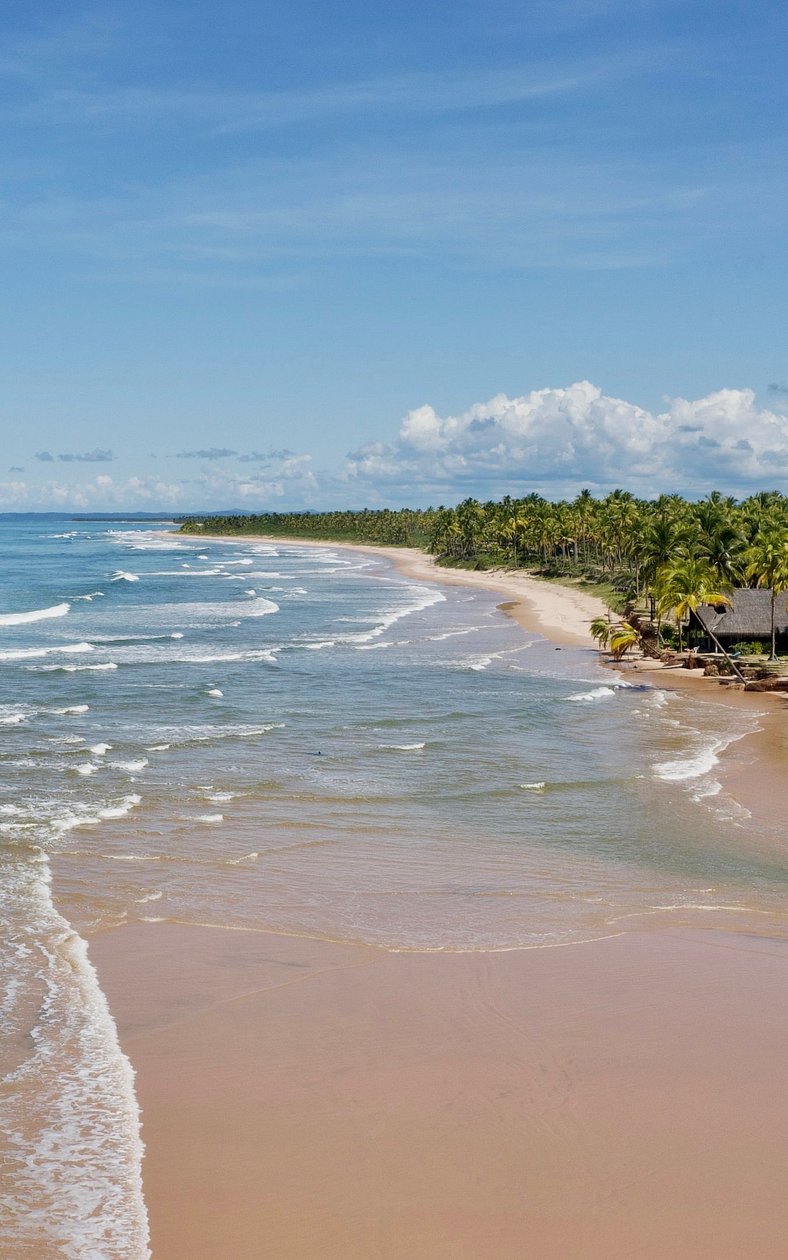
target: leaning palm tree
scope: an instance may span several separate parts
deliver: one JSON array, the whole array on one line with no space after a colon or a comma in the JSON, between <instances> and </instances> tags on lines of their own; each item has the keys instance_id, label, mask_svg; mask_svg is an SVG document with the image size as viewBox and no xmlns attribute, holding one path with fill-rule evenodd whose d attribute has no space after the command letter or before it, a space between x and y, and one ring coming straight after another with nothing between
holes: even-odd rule
<instances>
[{"instance_id":1,"label":"leaning palm tree","mask_svg":"<svg viewBox=\"0 0 788 1260\"><path fill-rule=\"evenodd\" d=\"M592 620L589 627L591 636L598 644L601 651L607 646L614 627L609 617L604 617L600 616Z\"/></svg>"},{"instance_id":2,"label":"leaning palm tree","mask_svg":"<svg viewBox=\"0 0 788 1260\"><path fill-rule=\"evenodd\" d=\"M776 648L775 605L777 595L788 590L788 528L758 533L746 553L747 576L755 580L756 586L771 589L771 660L777 660Z\"/></svg>"},{"instance_id":3,"label":"leaning palm tree","mask_svg":"<svg viewBox=\"0 0 788 1260\"><path fill-rule=\"evenodd\" d=\"M623 621L612 627L609 639L609 644L614 660L619 661L627 651L637 646L641 640L640 633L637 628L627 621Z\"/></svg>"},{"instance_id":4,"label":"leaning palm tree","mask_svg":"<svg viewBox=\"0 0 788 1260\"><path fill-rule=\"evenodd\" d=\"M679 632L680 649L683 645L682 630L684 619L696 612L698 607L705 604L728 604L730 600L725 588L730 589L729 583L722 582L716 570L707 560L688 555L679 555L675 560L664 565L657 574L656 586L658 607L661 613L669 610L673 613Z\"/></svg>"}]
</instances>

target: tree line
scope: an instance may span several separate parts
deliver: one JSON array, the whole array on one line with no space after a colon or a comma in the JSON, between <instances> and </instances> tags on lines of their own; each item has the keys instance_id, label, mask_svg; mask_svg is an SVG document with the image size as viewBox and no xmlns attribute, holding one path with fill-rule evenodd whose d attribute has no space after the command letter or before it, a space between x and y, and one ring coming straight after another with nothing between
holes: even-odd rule
<instances>
[{"instance_id":1,"label":"tree line","mask_svg":"<svg viewBox=\"0 0 788 1260\"><path fill-rule=\"evenodd\" d=\"M182 525L183 532L284 536L422 547L447 564L471 568L520 567L549 576L583 579L612 586L622 603L649 600L652 620L673 612L677 625L701 603L724 603L734 586L759 586L772 590L772 629L776 595L788 589L788 498L776 491L760 492L740 502L715 490L698 502L664 494L652 500L639 499L626 490L615 490L600 499L583 489L573 500L549 501L537 494L484 502L469 497L456 506L419 509L268 513L251 515L189 518Z\"/></svg>"}]
</instances>

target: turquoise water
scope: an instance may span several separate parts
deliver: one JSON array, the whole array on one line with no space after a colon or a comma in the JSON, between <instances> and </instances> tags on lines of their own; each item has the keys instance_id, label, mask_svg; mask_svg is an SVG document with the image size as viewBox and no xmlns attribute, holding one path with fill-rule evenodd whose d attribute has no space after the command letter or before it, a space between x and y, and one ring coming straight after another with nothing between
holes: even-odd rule
<instances>
[{"instance_id":1,"label":"turquoise water","mask_svg":"<svg viewBox=\"0 0 788 1260\"><path fill-rule=\"evenodd\" d=\"M716 778L718 753L757 724L757 717L634 686L598 667L594 652L556 647L522 631L481 590L412 581L396 573L385 558L335 549L167 537L147 527L39 520L0 523L0 859L5 1151L4 1219L11 1221L0 1255L19 1256L35 1246L51 1257L144 1257L147 1231L139 1174L140 1146L133 1080L84 946L93 933L109 925L163 920L282 931L398 949L475 950L569 945L635 928L681 923L783 932L785 877L782 837L754 825Z\"/></svg>"}]
</instances>

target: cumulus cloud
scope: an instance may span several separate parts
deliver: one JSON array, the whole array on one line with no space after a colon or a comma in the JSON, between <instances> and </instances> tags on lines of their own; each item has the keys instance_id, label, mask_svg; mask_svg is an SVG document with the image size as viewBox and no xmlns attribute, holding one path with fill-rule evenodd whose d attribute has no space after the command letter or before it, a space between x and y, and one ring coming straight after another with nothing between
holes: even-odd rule
<instances>
[{"instance_id":1,"label":"cumulus cloud","mask_svg":"<svg viewBox=\"0 0 788 1260\"><path fill-rule=\"evenodd\" d=\"M56 458L60 461L69 463L74 462L112 462L116 458L112 450L96 448L90 452L76 453L71 452L59 453L56 457L48 450L37 452L35 458L42 462L55 462Z\"/></svg>"},{"instance_id":2,"label":"cumulus cloud","mask_svg":"<svg viewBox=\"0 0 788 1260\"><path fill-rule=\"evenodd\" d=\"M61 509L87 511L102 511L138 509L156 510L181 506L185 488L179 483L168 483L162 479L133 476L117 480L106 474L101 474L85 482L50 480L36 484L20 480L0 482L0 509L21 508L39 510Z\"/></svg>"},{"instance_id":3,"label":"cumulus cloud","mask_svg":"<svg viewBox=\"0 0 788 1260\"><path fill-rule=\"evenodd\" d=\"M265 458L265 472L241 472L227 468L216 468L206 472L190 484L190 498L198 498L201 503L222 505L245 504L251 509L255 506L264 507L285 499L285 505L315 505L328 484L316 475L311 467L312 457L308 453L296 454L292 452L278 451Z\"/></svg>"},{"instance_id":4,"label":"cumulus cloud","mask_svg":"<svg viewBox=\"0 0 788 1260\"><path fill-rule=\"evenodd\" d=\"M441 416L428 404L408 412L393 443L371 442L348 456L345 478L378 487L399 499L408 488L411 498L493 495L534 489L554 498L586 486L603 492L619 485L645 495L674 490L703 493L712 486L736 492L773 486L788 479L788 418L758 406L752 389L722 389L692 402L681 398L667 400L664 411L656 413L624 400L605 395L598 387L584 380L568 387L536 390L515 399L500 394L455 416Z\"/></svg>"},{"instance_id":5,"label":"cumulus cloud","mask_svg":"<svg viewBox=\"0 0 788 1260\"><path fill-rule=\"evenodd\" d=\"M211 448L179 452L176 457L180 459L199 459L213 461L236 456L237 452L228 448L211 447Z\"/></svg>"},{"instance_id":6,"label":"cumulus cloud","mask_svg":"<svg viewBox=\"0 0 788 1260\"><path fill-rule=\"evenodd\" d=\"M15 465L8 469L9 473L24 473L24 467Z\"/></svg>"}]
</instances>

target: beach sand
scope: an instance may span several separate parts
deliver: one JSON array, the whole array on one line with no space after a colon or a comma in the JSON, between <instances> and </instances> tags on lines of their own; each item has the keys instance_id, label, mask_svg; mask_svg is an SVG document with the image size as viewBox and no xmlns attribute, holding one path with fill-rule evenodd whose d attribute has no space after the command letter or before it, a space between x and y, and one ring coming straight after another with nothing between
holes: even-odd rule
<instances>
[{"instance_id":1,"label":"beach sand","mask_svg":"<svg viewBox=\"0 0 788 1260\"><path fill-rule=\"evenodd\" d=\"M490 953L392 953L367 947L271 934L154 923L111 930L92 939L89 948L137 1076L147 1150L144 1175L155 1260L665 1260L768 1260L785 1255L788 1109L783 1077L788 1028L788 942L715 932L649 931L570 947ZM523 626L563 643L590 644L586 626L602 605L592 597L520 575L436 571L430 558L403 548L370 548L416 579L478 585L502 594ZM755 696L765 717L759 735L735 745L743 796L768 798L772 810L785 811L785 709ZM679 670L647 677L657 685L689 687L701 698L752 708L751 700Z\"/></svg>"},{"instance_id":2,"label":"beach sand","mask_svg":"<svg viewBox=\"0 0 788 1260\"><path fill-rule=\"evenodd\" d=\"M636 934L567 948L467 954L393 954L364 947L254 933L171 925L121 927L93 940L90 949L137 1075L147 1150L144 1173L155 1260L536 1260L777 1260L785 1255L785 1169L788 1162L788 1102L784 1088L788 998L788 943L701 932Z\"/></svg>"}]
</instances>

